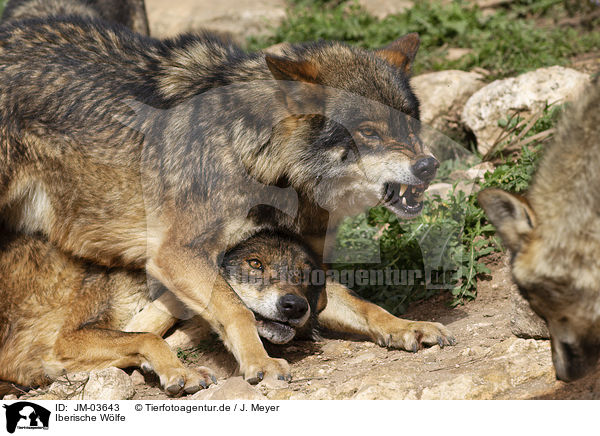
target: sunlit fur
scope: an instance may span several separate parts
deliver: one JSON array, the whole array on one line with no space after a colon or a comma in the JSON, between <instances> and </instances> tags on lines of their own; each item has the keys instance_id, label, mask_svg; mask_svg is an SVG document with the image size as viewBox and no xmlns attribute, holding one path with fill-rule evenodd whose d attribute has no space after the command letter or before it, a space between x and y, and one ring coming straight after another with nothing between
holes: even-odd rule
<instances>
[{"instance_id":1,"label":"sunlit fur","mask_svg":"<svg viewBox=\"0 0 600 436\"><path fill-rule=\"evenodd\" d=\"M109 269L96 266L63 253L42 237L13 233L1 228L0 239L0 380L27 386L43 385L66 372L90 371L113 366L139 366L156 371L164 388L174 387L181 377L185 381L187 392L199 388L199 383L211 384L209 369L186 370L157 335L123 332L130 320L153 300L163 289L153 280L148 281L145 272L117 268ZM318 303L325 284L314 285L300 281L295 282L273 279L250 283L242 277L253 272L247 263L248 259L260 259L267 275L285 268L289 274L314 270L317 266L314 256L307 247L290 235L263 230L227 252L224 257L222 267L229 282L245 304L264 318L289 323L300 337L310 338L316 336ZM277 309L277 299L290 294L296 295L306 300L310 308L300 319L289 319Z\"/></svg>"},{"instance_id":2,"label":"sunlit fur","mask_svg":"<svg viewBox=\"0 0 600 436\"><path fill-rule=\"evenodd\" d=\"M555 139L545 152L527 197L528 203L498 190L484 191L480 196L480 202L513 253L513 276L522 293L537 313L546 320L552 339L553 360L558 378L567 381L581 377L596 366L600 352L600 176L600 85L597 79L575 102L567 106L565 116L559 126Z\"/></svg>"}]
</instances>

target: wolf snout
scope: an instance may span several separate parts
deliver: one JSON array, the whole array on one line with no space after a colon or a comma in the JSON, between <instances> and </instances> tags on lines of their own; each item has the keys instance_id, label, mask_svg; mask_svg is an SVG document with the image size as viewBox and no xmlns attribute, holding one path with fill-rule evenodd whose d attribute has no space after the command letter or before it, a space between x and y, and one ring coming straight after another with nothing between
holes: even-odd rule
<instances>
[{"instance_id":1,"label":"wolf snout","mask_svg":"<svg viewBox=\"0 0 600 436\"><path fill-rule=\"evenodd\" d=\"M412 173L421 180L426 183L430 182L435 176L436 172L440 165L438 160L431 156L427 156L416 161L411 168Z\"/></svg>"},{"instance_id":2,"label":"wolf snout","mask_svg":"<svg viewBox=\"0 0 600 436\"><path fill-rule=\"evenodd\" d=\"M289 320L294 320L302 318L307 312L309 307L307 300L301 297L291 294L286 294L280 298L277 302L277 308L281 314L285 316Z\"/></svg>"},{"instance_id":3,"label":"wolf snout","mask_svg":"<svg viewBox=\"0 0 600 436\"><path fill-rule=\"evenodd\" d=\"M597 366L599 351L597 344L575 344L564 342L553 343L553 362L555 367L557 379L566 382L570 382L582 378L593 370Z\"/></svg>"}]
</instances>

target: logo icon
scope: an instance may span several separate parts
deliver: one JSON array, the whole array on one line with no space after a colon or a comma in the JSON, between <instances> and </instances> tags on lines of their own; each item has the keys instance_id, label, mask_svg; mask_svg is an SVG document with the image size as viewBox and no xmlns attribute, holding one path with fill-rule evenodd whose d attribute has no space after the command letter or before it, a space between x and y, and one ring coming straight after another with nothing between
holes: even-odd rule
<instances>
[{"instance_id":1,"label":"logo icon","mask_svg":"<svg viewBox=\"0 0 600 436\"><path fill-rule=\"evenodd\" d=\"M6 417L6 428L9 433L14 433L16 429L48 429L51 412L43 407L31 402L22 401L8 405L4 405Z\"/></svg>"}]
</instances>

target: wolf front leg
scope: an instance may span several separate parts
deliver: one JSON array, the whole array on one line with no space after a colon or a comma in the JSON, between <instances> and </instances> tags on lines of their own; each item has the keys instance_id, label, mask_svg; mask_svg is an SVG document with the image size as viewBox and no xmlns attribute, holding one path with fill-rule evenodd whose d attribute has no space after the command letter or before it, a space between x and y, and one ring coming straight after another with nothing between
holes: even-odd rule
<instances>
[{"instance_id":1,"label":"wolf front leg","mask_svg":"<svg viewBox=\"0 0 600 436\"><path fill-rule=\"evenodd\" d=\"M441 348L446 345L454 345L456 341L447 328L440 323L411 321L397 318L382 308L361 298L346 287L336 282L328 281L326 286L327 304L325 308L319 315L318 320L320 324L332 330L365 335L381 346L397 348L415 352L424 345L430 345L439 344Z\"/></svg>"},{"instance_id":2,"label":"wolf front leg","mask_svg":"<svg viewBox=\"0 0 600 436\"><path fill-rule=\"evenodd\" d=\"M269 357L259 337L254 315L243 303L220 274L217 268L208 261L209 255L179 244L164 244L153 258L148 262L147 271L159 280L188 307L205 319L220 336L226 346L233 354L240 366L240 371L248 382L256 383L268 376L288 381L291 377L288 363L284 360Z\"/></svg>"},{"instance_id":3,"label":"wolf front leg","mask_svg":"<svg viewBox=\"0 0 600 436\"><path fill-rule=\"evenodd\" d=\"M207 387L216 380L210 369L203 367L195 369L185 368L163 339L153 333L134 333L96 328L82 328L80 329L60 332L54 345L52 357L45 362L46 372L53 367L58 376L59 371L65 368L68 372L87 371L114 366L121 368L125 368L134 366L151 369L159 376L162 388L170 395L178 395L184 392L190 394Z\"/></svg>"}]
</instances>

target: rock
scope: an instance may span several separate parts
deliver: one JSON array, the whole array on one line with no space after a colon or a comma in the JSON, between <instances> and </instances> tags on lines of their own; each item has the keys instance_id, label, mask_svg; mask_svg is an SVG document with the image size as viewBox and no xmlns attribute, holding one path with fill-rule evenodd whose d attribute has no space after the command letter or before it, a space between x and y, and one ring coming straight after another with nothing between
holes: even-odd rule
<instances>
[{"instance_id":1,"label":"rock","mask_svg":"<svg viewBox=\"0 0 600 436\"><path fill-rule=\"evenodd\" d=\"M446 60L451 61L457 60L473 52L473 49L463 48L449 48L447 51L445 56Z\"/></svg>"},{"instance_id":2,"label":"rock","mask_svg":"<svg viewBox=\"0 0 600 436\"><path fill-rule=\"evenodd\" d=\"M324 355L335 357L340 356L347 352L351 349L349 342L345 341L341 341L337 340L338 341L331 341L326 343L322 345L321 349Z\"/></svg>"},{"instance_id":3,"label":"rock","mask_svg":"<svg viewBox=\"0 0 600 436\"><path fill-rule=\"evenodd\" d=\"M42 393L42 394L31 396L29 396L25 398L22 399L25 400L37 400L35 401L42 400L51 400L53 401L65 399L51 393Z\"/></svg>"},{"instance_id":4,"label":"rock","mask_svg":"<svg viewBox=\"0 0 600 436\"><path fill-rule=\"evenodd\" d=\"M285 389L289 387L289 383L283 380L280 380L274 377L265 377L256 387L261 390L265 391L277 389Z\"/></svg>"},{"instance_id":5,"label":"rock","mask_svg":"<svg viewBox=\"0 0 600 436\"><path fill-rule=\"evenodd\" d=\"M493 364L479 370L470 367L466 364L462 371L455 377L432 386L425 387L422 391L420 399L440 399L444 400L459 399L499 399L509 395L511 399L525 398L537 391L542 391L554 383L554 373L550 353L550 344L546 341L540 341L511 338L493 346L489 353L485 357L486 361Z\"/></svg>"},{"instance_id":6,"label":"rock","mask_svg":"<svg viewBox=\"0 0 600 436\"><path fill-rule=\"evenodd\" d=\"M347 360L347 364L351 365L355 365L359 364L363 362L376 362L377 358L377 356L374 352L368 351L366 352L362 352L362 353Z\"/></svg>"},{"instance_id":7,"label":"rock","mask_svg":"<svg viewBox=\"0 0 600 436\"><path fill-rule=\"evenodd\" d=\"M262 33L270 26L274 26L286 16L286 0L222 0L217 2L208 0L180 0L176 2L166 2L162 0L146 0L146 4L150 26L151 34L158 37L173 36L183 32L205 28L211 30L230 34L235 38L242 40L248 36Z\"/></svg>"},{"instance_id":8,"label":"rock","mask_svg":"<svg viewBox=\"0 0 600 436\"><path fill-rule=\"evenodd\" d=\"M262 400L267 398L257 390L258 389L249 384L241 377L233 377L215 385L211 385L208 389L199 392L190 397L191 400Z\"/></svg>"},{"instance_id":9,"label":"rock","mask_svg":"<svg viewBox=\"0 0 600 436\"><path fill-rule=\"evenodd\" d=\"M498 125L498 121L507 118L516 111L531 115L542 109L546 103L553 103L571 100L577 96L590 79L589 75L571 69L558 66L553 66L526 73L516 77L495 81L480 89L471 96L466 103L462 112L462 121L474 134L477 140L478 151L484 154L490 149L502 130Z\"/></svg>"},{"instance_id":10,"label":"rock","mask_svg":"<svg viewBox=\"0 0 600 436\"><path fill-rule=\"evenodd\" d=\"M484 175L488 172L493 172L495 168L493 164L489 162L483 162L470 168L465 172L466 178L469 180L474 180L481 181L484 179Z\"/></svg>"},{"instance_id":11,"label":"rock","mask_svg":"<svg viewBox=\"0 0 600 436\"><path fill-rule=\"evenodd\" d=\"M411 83L415 92L421 103L421 122L437 130L448 130L449 126L453 128L458 125L463 107L471 95L484 86L483 76L478 73L455 70L439 71L412 77Z\"/></svg>"},{"instance_id":12,"label":"rock","mask_svg":"<svg viewBox=\"0 0 600 436\"><path fill-rule=\"evenodd\" d=\"M123 370L112 367L103 370L68 374L60 378L49 387L47 393L62 399L97 400L122 400L131 399L134 395L134 386L130 377Z\"/></svg>"},{"instance_id":13,"label":"rock","mask_svg":"<svg viewBox=\"0 0 600 436\"><path fill-rule=\"evenodd\" d=\"M512 310L510 318L510 322L511 332L516 336L521 338L544 339L550 339L550 335L547 327L545 323L538 315L534 313L529 304L520 294L514 285L511 291L511 298Z\"/></svg>"},{"instance_id":14,"label":"rock","mask_svg":"<svg viewBox=\"0 0 600 436\"><path fill-rule=\"evenodd\" d=\"M427 193L432 196L435 195L439 195L443 199L447 198L451 192L457 193L459 192L463 192L467 195L476 192L480 189L479 185L475 185L473 181L461 181L456 184L454 191L452 191L452 184L448 183L436 183L429 186Z\"/></svg>"},{"instance_id":15,"label":"rock","mask_svg":"<svg viewBox=\"0 0 600 436\"><path fill-rule=\"evenodd\" d=\"M432 184L428 187L427 192L430 196L438 195L442 198L446 198L451 190L452 190L452 184L448 183L436 183Z\"/></svg>"},{"instance_id":16,"label":"rock","mask_svg":"<svg viewBox=\"0 0 600 436\"><path fill-rule=\"evenodd\" d=\"M388 16L401 13L413 7L414 3L413 1L405 0L396 0L392 1L388 0L358 0L359 5L370 14L380 19L382 19Z\"/></svg>"},{"instance_id":17,"label":"rock","mask_svg":"<svg viewBox=\"0 0 600 436\"><path fill-rule=\"evenodd\" d=\"M145 377L138 370L134 370L130 376L132 382L134 386L144 385L145 383Z\"/></svg>"},{"instance_id":18,"label":"rock","mask_svg":"<svg viewBox=\"0 0 600 436\"><path fill-rule=\"evenodd\" d=\"M360 400L414 400L418 399L417 392L415 389L411 389L408 385L389 382L376 382L371 384L367 382L362 385L351 399Z\"/></svg>"},{"instance_id":19,"label":"rock","mask_svg":"<svg viewBox=\"0 0 600 436\"><path fill-rule=\"evenodd\" d=\"M8 394L3 397L2 400L6 401L10 401L17 400L18 397L16 395L12 394Z\"/></svg>"}]
</instances>

